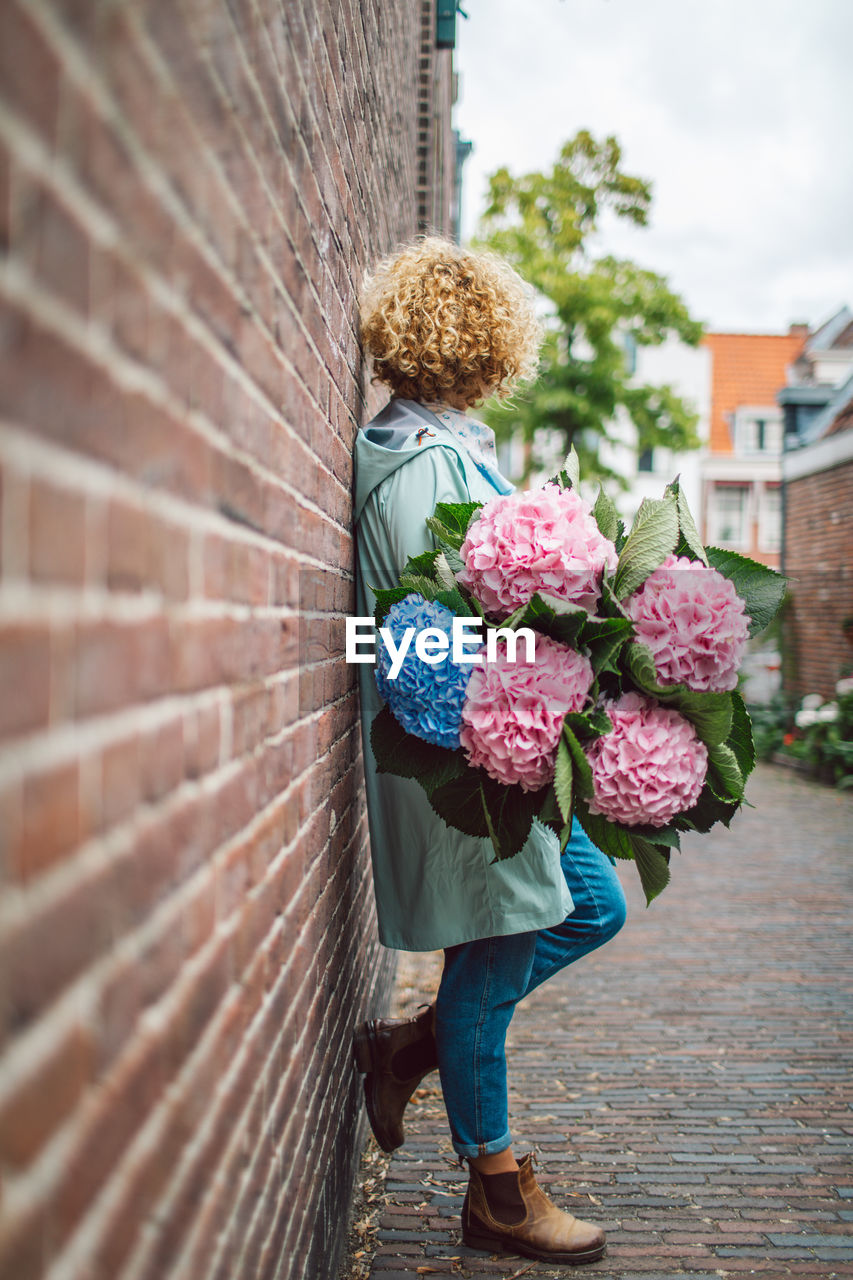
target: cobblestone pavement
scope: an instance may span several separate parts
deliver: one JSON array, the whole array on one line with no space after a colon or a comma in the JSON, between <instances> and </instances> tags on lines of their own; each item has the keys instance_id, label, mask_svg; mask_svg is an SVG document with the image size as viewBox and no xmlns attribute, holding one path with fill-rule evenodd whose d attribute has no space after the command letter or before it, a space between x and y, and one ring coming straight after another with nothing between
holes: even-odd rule
<instances>
[{"instance_id":1,"label":"cobblestone pavement","mask_svg":"<svg viewBox=\"0 0 853 1280\"><path fill-rule=\"evenodd\" d=\"M853 799L766 765L754 774L748 797L756 807L737 816L731 830L688 841L673 865L673 883L647 911L633 866L620 869L629 897L629 921L611 944L548 982L518 1008L509 1034L511 1119L518 1154L534 1147L540 1159L540 1180L560 1204L607 1227L609 1242L606 1258L580 1272L470 1251L460 1244L459 1213L466 1180L449 1145L438 1080L407 1109L407 1144L394 1155L388 1169L371 1280L449 1273L472 1276L593 1274L613 1280L668 1280L672 1277L853 1277L853 1113L850 916L853 903ZM413 1006L435 988L440 956L406 958L405 979L419 981L424 992L408 996Z\"/></svg>"}]
</instances>

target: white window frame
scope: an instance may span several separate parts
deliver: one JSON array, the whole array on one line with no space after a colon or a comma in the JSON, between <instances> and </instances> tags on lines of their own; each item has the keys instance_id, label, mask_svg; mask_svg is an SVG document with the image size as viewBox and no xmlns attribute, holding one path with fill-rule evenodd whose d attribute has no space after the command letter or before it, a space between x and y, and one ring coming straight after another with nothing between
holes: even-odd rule
<instances>
[{"instance_id":1,"label":"white window frame","mask_svg":"<svg viewBox=\"0 0 853 1280\"><path fill-rule=\"evenodd\" d=\"M758 504L758 547L760 551L771 554L780 552L782 544L781 495L781 484L764 484L760 486L757 496ZM771 513L770 494L776 498L776 509Z\"/></svg>"},{"instance_id":2,"label":"white window frame","mask_svg":"<svg viewBox=\"0 0 853 1280\"><path fill-rule=\"evenodd\" d=\"M733 440L735 453L740 456L751 457L775 457L781 455L783 436L783 416L778 406L741 406L735 411L733 425ZM774 439L773 447L758 448L752 438L753 427L761 420L765 425L765 438L771 434Z\"/></svg>"},{"instance_id":3,"label":"white window frame","mask_svg":"<svg viewBox=\"0 0 853 1280\"><path fill-rule=\"evenodd\" d=\"M752 485L748 482L736 482L730 483L714 481L710 485L708 496L708 543L739 551L749 551L751 544L752 507ZM742 496L742 529L740 538L725 538L721 536L722 519L717 503L718 493L737 490Z\"/></svg>"}]
</instances>

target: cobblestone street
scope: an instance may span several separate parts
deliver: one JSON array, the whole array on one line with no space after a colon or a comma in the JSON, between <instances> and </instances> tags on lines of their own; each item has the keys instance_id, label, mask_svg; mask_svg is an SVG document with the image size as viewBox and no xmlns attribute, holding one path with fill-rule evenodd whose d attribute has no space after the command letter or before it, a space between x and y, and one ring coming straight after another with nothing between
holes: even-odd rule
<instances>
[{"instance_id":1,"label":"cobblestone street","mask_svg":"<svg viewBox=\"0 0 853 1280\"><path fill-rule=\"evenodd\" d=\"M558 1203L607 1227L609 1243L606 1258L582 1272L618 1280L759 1276L764 1280L790 1276L853 1277L853 1113L850 916L853 903L853 795L834 792L780 769L760 766L750 786L751 807L735 819L732 830L688 840L673 862L673 883L647 911L634 866L620 868L629 898L629 921L616 941L544 985L519 1007L509 1035L511 1120L518 1155L534 1147L540 1161L539 1177ZM406 1112L408 1140L389 1163L372 1280L447 1273L481 1276L567 1275L566 1269L474 1252L460 1245L459 1212L466 1181L450 1147L437 1077ZM405 959L403 976L420 987L407 996L411 1009L435 988L439 956Z\"/></svg>"}]
</instances>

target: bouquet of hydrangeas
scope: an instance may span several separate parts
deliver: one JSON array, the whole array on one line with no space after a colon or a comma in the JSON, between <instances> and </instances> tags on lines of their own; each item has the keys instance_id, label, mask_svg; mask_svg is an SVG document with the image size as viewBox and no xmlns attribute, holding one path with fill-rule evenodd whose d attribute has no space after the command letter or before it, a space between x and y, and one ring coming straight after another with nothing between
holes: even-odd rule
<instances>
[{"instance_id":1,"label":"bouquet of hydrangeas","mask_svg":"<svg viewBox=\"0 0 853 1280\"><path fill-rule=\"evenodd\" d=\"M648 902L669 881L669 858L684 831L706 832L718 821L728 824L743 801L745 782L755 760L749 717L735 686L747 639L768 625L781 603L785 581L776 571L732 552L703 546L676 479L659 500L644 500L627 537L613 503L601 490L593 506L579 495L576 455L570 454L562 473L539 490L513 493L482 504L439 504L429 521L438 549L409 560L395 588L376 590L375 620L387 644L378 648L376 679L386 705L374 720L371 739L378 769L418 780L435 810L449 825L476 837L490 838L500 860L521 850L535 818L551 827L565 845L575 816L595 844L611 857L635 859ZM426 636L416 650L401 644L412 629Z\"/></svg>"}]
</instances>

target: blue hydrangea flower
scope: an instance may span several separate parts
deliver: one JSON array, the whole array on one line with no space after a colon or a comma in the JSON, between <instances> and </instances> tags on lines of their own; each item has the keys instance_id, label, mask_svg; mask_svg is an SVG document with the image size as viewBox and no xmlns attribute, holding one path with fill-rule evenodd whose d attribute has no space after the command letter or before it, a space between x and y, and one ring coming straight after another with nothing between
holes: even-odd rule
<instances>
[{"instance_id":1,"label":"blue hydrangea flower","mask_svg":"<svg viewBox=\"0 0 853 1280\"><path fill-rule=\"evenodd\" d=\"M396 679L389 678L392 657L384 643L377 643L376 681L381 695L398 721L407 732L435 745L453 749L460 745L461 713L473 664L456 664L452 658L452 624L454 616L451 610L437 602L426 602L421 595L413 593L391 607L382 625L391 631L395 646L399 647L406 629L414 626L415 632ZM441 630L448 636L449 648L446 657L434 665L423 662L415 652L415 638L426 628ZM473 652L470 642L466 647Z\"/></svg>"}]
</instances>

